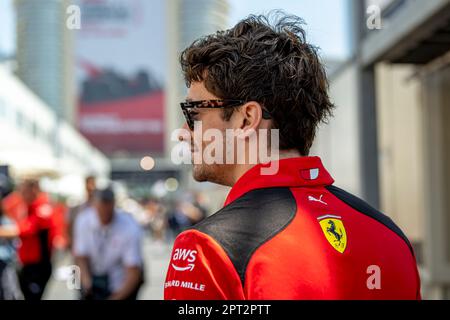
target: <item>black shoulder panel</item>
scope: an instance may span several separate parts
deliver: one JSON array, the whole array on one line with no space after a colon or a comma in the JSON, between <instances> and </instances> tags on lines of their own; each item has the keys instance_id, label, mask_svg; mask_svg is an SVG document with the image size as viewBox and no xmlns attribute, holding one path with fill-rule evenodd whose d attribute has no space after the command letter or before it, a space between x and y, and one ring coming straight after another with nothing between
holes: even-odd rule
<instances>
[{"instance_id":1,"label":"black shoulder panel","mask_svg":"<svg viewBox=\"0 0 450 320\"><path fill-rule=\"evenodd\" d=\"M214 238L222 247L229 257L237 271L244 287L246 269L252 255L260 246L275 236L288 226L295 216L297 209L295 198L289 188L267 188L254 190L249 192L214 214L193 227L193 228Z\"/></svg>"},{"instance_id":2,"label":"black shoulder panel","mask_svg":"<svg viewBox=\"0 0 450 320\"><path fill-rule=\"evenodd\" d=\"M349 193L337 187L333 186L327 186L326 189L339 199L357 211L361 213L374 219L388 228L395 233L404 240L413 253L413 249L408 239L397 225L388 217L372 207L364 201Z\"/></svg>"}]
</instances>

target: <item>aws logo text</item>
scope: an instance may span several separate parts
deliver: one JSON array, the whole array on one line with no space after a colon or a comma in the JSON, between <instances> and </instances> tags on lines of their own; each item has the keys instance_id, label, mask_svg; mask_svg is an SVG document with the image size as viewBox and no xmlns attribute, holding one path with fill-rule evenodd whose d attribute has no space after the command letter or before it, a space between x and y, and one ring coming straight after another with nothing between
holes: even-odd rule
<instances>
[{"instance_id":1,"label":"aws logo text","mask_svg":"<svg viewBox=\"0 0 450 320\"><path fill-rule=\"evenodd\" d=\"M195 264L194 265L197 255L197 250L194 250L182 249L179 248L174 250L174 253L172 259L173 263L171 265L176 271L185 271L190 270L191 272L194 268ZM175 261L184 262L184 261L188 262L187 266L181 266L174 264Z\"/></svg>"}]
</instances>

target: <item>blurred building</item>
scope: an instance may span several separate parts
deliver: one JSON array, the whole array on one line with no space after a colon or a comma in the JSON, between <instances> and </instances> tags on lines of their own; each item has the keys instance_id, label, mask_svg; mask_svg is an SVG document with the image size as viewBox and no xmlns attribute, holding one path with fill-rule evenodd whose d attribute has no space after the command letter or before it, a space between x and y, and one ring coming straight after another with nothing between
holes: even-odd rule
<instances>
[{"instance_id":1,"label":"blurred building","mask_svg":"<svg viewBox=\"0 0 450 320\"><path fill-rule=\"evenodd\" d=\"M74 62L73 55L73 32L66 27L66 9L70 0L48 0L44 1L24 0L15 0L17 28L17 74L22 81L48 105L49 105L56 115L70 123L74 123L75 109L75 98L74 94L73 69Z\"/></svg>"},{"instance_id":2,"label":"blurred building","mask_svg":"<svg viewBox=\"0 0 450 320\"><path fill-rule=\"evenodd\" d=\"M0 67L0 165L9 167L9 171L14 179L19 179L27 177L47 177L46 191L52 192L65 196L83 197L83 177L90 174L105 178L109 176L110 166L108 159L96 149L67 122L58 120L51 108L47 105L2 65ZM69 180L70 184L64 183Z\"/></svg>"},{"instance_id":3,"label":"blurred building","mask_svg":"<svg viewBox=\"0 0 450 320\"><path fill-rule=\"evenodd\" d=\"M178 178L178 169L165 159L165 99L166 89L164 85L166 81L166 40L168 36L164 30L165 22L166 0L106 0L102 1L90 0L72 0L81 10L81 28L75 32L75 75L77 87L77 128L93 145L104 153L111 161L111 180L123 182L132 196L139 198L147 196L156 181L171 178ZM141 166L141 159L148 162Z\"/></svg>"},{"instance_id":4,"label":"blurred building","mask_svg":"<svg viewBox=\"0 0 450 320\"><path fill-rule=\"evenodd\" d=\"M423 285L422 291L425 298L450 298L450 203L449 199L450 189L450 125L450 15L450 0L432 0L428 1L408 0L350 1L354 23L352 27L354 34L354 56L331 75L331 94L337 106L334 118L328 126L321 127L314 151L323 156L324 161L336 179L337 184L361 196L374 206L389 215L405 232L412 242L420 266ZM380 14L380 27L373 28L374 6L368 10L370 5L378 6Z\"/></svg>"},{"instance_id":5,"label":"blurred building","mask_svg":"<svg viewBox=\"0 0 450 320\"><path fill-rule=\"evenodd\" d=\"M229 10L230 10L228 0L181 0L179 3L179 7L178 18L180 22L180 42L181 48L185 48L198 38L215 32L218 30L224 30L228 26Z\"/></svg>"},{"instance_id":6,"label":"blurred building","mask_svg":"<svg viewBox=\"0 0 450 320\"><path fill-rule=\"evenodd\" d=\"M171 160L172 147L171 136L175 129L179 128L184 122L179 103L184 98L186 90L179 65L179 55L186 46L199 37L227 27L228 0L171 0L167 1L117 0L96 1L92 0L77 0L73 3L80 5L82 16L82 25L76 36L76 72L79 85L78 128L96 147L104 152L111 160L111 179L123 182L129 190L131 195L138 198L145 197L154 192L155 186L166 186L165 182L175 179L181 190L191 186L192 181L186 167L175 165ZM161 188L157 187L157 194L161 196Z\"/></svg>"}]
</instances>

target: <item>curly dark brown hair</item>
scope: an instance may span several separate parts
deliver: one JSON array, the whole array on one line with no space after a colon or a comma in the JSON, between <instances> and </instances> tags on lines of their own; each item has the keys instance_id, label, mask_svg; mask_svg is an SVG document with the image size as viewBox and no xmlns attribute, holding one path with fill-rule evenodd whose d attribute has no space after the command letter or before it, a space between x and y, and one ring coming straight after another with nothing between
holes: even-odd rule
<instances>
[{"instance_id":1,"label":"curly dark brown hair","mask_svg":"<svg viewBox=\"0 0 450 320\"><path fill-rule=\"evenodd\" d=\"M314 139L317 127L321 122L325 122L332 113L334 106L330 101L328 94L328 82L324 68L319 59L317 47L306 42L305 30L303 29L304 21L299 17L276 11L266 15L252 15L241 21L231 29L223 31L198 39L182 52L180 60L186 84L189 88L191 82L203 82L208 91L223 99L235 99L258 102L271 114L273 121L273 128L279 129L281 150L296 149L303 155L308 155ZM224 109L223 118L229 120L234 110Z\"/></svg>"}]
</instances>

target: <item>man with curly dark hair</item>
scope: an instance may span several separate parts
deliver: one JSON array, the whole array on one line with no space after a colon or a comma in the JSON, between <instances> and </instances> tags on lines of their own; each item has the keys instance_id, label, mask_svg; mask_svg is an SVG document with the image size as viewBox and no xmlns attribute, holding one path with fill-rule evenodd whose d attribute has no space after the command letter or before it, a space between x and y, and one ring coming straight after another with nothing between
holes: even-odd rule
<instances>
[{"instance_id":1,"label":"man with curly dark hair","mask_svg":"<svg viewBox=\"0 0 450 320\"><path fill-rule=\"evenodd\" d=\"M223 209L180 234L175 242L165 284L165 299L420 299L420 283L413 251L407 238L391 220L361 200L332 185L334 181L322 164L320 158L309 156L318 125L330 116L334 107L329 98L327 77L315 47L307 42L301 18L276 12L268 16L249 16L232 28L201 38L185 49L181 56L181 66L189 90L186 101L180 104L187 121L178 138L190 144L193 162L193 177L199 181L208 181L231 187Z\"/></svg>"}]
</instances>

